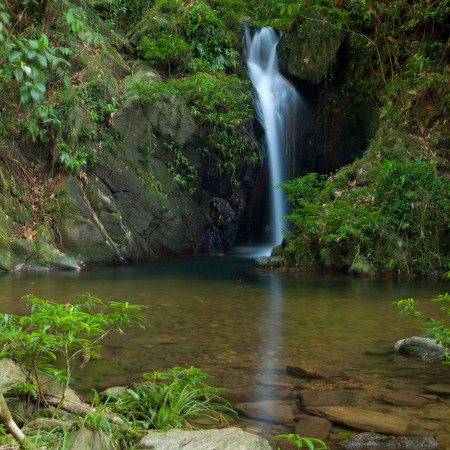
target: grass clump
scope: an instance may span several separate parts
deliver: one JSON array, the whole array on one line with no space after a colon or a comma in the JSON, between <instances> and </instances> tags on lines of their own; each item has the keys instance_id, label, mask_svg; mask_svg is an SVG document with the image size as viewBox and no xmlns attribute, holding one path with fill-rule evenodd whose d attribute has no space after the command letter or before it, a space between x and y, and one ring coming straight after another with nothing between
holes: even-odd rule
<instances>
[{"instance_id":1,"label":"grass clump","mask_svg":"<svg viewBox=\"0 0 450 450\"><path fill-rule=\"evenodd\" d=\"M200 369L192 367L188 369L176 367L165 372L149 374L143 374L148 381L130 386L124 395L115 402L112 408L117 412L133 420L135 424L145 429L151 429L166 430L174 428L191 428L191 422L198 418L205 417L218 421L226 421L225 414L236 414L229 404L218 395L221 389L210 386L203 381L210 377Z\"/></svg>"}]
</instances>

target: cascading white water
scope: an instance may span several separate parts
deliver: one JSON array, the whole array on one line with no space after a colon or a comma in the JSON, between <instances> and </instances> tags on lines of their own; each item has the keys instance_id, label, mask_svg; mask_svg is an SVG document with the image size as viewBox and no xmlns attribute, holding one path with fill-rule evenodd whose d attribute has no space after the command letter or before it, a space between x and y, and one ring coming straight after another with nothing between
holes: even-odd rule
<instances>
[{"instance_id":1,"label":"cascading white water","mask_svg":"<svg viewBox=\"0 0 450 450\"><path fill-rule=\"evenodd\" d=\"M289 84L279 71L277 56L277 45L281 36L271 27L265 27L258 29L248 27L245 32L244 41L247 54L246 60L248 73L257 94L257 108L258 114L265 131L270 174L271 192L271 247L282 242L283 234L283 217L288 213L286 200L283 190L274 186L287 180L286 138L287 114L294 109L293 105L298 101L298 95L294 88Z\"/></svg>"}]
</instances>

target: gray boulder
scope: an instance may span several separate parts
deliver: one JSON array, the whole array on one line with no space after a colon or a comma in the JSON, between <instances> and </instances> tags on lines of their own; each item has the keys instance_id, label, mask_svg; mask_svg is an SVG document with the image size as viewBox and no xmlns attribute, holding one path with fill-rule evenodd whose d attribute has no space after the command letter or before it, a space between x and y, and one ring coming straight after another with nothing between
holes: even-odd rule
<instances>
[{"instance_id":1,"label":"gray boulder","mask_svg":"<svg viewBox=\"0 0 450 450\"><path fill-rule=\"evenodd\" d=\"M398 353L404 356L408 356L433 359L436 358L440 358L445 356L445 350L442 344L436 342L436 340L428 338L414 336L408 338L397 341L394 347Z\"/></svg>"},{"instance_id":2,"label":"gray boulder","mask_svg":"<svg viewBox=\"0 0 450 450\"><path fill-rule=\"evenodd\" d=\"M143 449L166 450L213 450L217 449L224 450L272 450L268 441L254 434L246 432L238 428L227 428L220 430L215 429L209 430L190 431L180 430L171 430L167 432L151 431L138 443L137 448Z\"/></svg>"}]
</instances>

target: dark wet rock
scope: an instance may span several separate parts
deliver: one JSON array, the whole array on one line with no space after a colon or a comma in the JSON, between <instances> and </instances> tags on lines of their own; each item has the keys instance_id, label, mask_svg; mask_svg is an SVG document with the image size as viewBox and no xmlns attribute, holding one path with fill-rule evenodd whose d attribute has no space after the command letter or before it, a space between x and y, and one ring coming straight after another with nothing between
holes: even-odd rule
<instances>
[{"instance_id":1,"label":"dark wet rock","mask_svg":"<svg viewBox=\"0 0 450 450\"><path fill-rule=\"evenodd\" d=\"M419 396L415 393L407 392L391 392L382 397L382 398L386 403L398 406L421 406L429 402L429 400L423 397Z\"/></svg>"},{"instance_id":2,"label":"dark wet rock","mask_svg":"<svg viewBox=\"0 0 450 450\"><path fill-rule=\"evenodd\" d=\"M255 267L260 268L268 268L270 269L275 268L282 267L283 263L283 261L281 257L275 256L268 257L266 256L262 256L255 259Z\"/></svg>"},{"instance_id":3,"label":"dark wet rock","mask_svg":"<svg viewBox=\"0 0 450 450\"><path fill-rule=\"evenodd\" d=\"M359 391L343 390L335 390L315 391L305 390L299 392L298 396L303 407L318 406L352 406L357 405L360 401L363 393Z\"/></svg>"},{"instance_id":4,"label":"dark wet rock","mask_svg":"<svg viewBox=\"0 0 450 450\"><path fill-rule=\"evenodd\" d=\"M424 387L425 390L434 394L443 395L450 395L450 384L431 384L433 385L428 385Z\"/></svg>"},{"instance_id":5,"label":"dark wet rock","mask_svg":"<svg viewBox=\"0 0 450 450\"><path fill-rule=\"evenodd\" d=\"M285 424L293 422L297 411L294 403L278 400L267 400L263 401L243 403L239 403L234 406L237 411L248 417L263 421Z\"/></svg>"},{"instance_id":6,"label":"dark wet rock","mask_svg":"<svg viewBox=\"0 0 450 450\"><path fill-rule=\"evenodd\" d=\"M445 356L445 350L442 344L438 344L434 339L413 336L396 342L394 347L400 354L404 356L408 356L426 358L439 358Z\"/></svg>"},{"instance_id":7,"label":"dark wet rock","mask_svg":"<svg viewBox=\"0 0 450 450\"><path fill-rule=\"evenodd\" d=\"M165 450L209 450L213 449L230 450L272 450L268 441L254 434L246 432L237 428L227 428L220 430L201 430L197 431L171 430L167 432L153 431L149 432L139 443L136 448L144 449Z\"/></svg>"},{"instance_id":8,"label":"dark wet rock","mask_svg":"<svg viewBox=\"0 0 450 450\"><path fill-rule=\"evenodd\" d=\"M400 448L409 449L438 448L438 443L432 436L418 437L400 437L388 436L371 432L367 433L362 433L347 439L339 444L341 447L349 449L358 448Z\"/></svg>"},{"instance_id":9,"label":"dark wet rock","mask_svg":"<svg viewBox=\"0 0 450 450\"><path fill-rule=\"evenodd\" d=\"M283 39L281 44L283 51L281 52L282 58L280 62L282 66L289 74L300 78L313 84L317 84L321 82L326 74L331 63L335 58L337 53L345 38L345 34L339 31L333 34L328 34L326 38L319 40L315 39L313 32L309 37L299 36L298 31L298 19L300 23L305 19L298 17L295 24ZM322 19L318 13L317 20ZM320 45L320 50L318 49L318 45Z\"/></svg>"},{"instance_id":10,"label":"dark wet rock","mask_svg":"<svg viewBox=\"0 0 450 450\"><path fill-rule=\"evenodd\" d=\"M361 408L334 406L326 406L322 407L312 407L304 408L310 413L325 418L333 422L341 424L357 430L367 431L370 430L379 433L397 435L403 435L407 434L409 422L402 418L393 414L387 414Z\"/></svg>"},{"instance_id":11,"label":"dark wet rock","mask_svg":"<svg viewBox=\"0 0 450 450\"><path fill-rule=\"evenodd\" d=\"M326 379L343 376L343 372L341 372L338 368L330 366L312 366L308 364L303 364L299 365L291 365L287 366L287 373L291 375L297 376L302 378L315 379Z\"/></svg>"},{"instance_id":12,"label":"dark wet rock","mask_svg":"<svg viewBox=\"0 0 450 450\"><path fill-rule=\"evenodd\" d=\"M322 440L324 441L327 437L329 433L332 426L331 422L329 420L319 417L306 417L300 419L297 423L295 429L295 433L301 436L305 436Z\"/></svg>"}]
</instances>

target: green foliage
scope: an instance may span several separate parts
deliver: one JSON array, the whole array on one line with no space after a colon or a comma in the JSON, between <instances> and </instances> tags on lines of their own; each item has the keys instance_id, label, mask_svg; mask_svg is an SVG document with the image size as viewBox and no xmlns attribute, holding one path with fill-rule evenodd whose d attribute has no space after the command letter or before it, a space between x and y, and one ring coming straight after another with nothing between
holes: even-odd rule
<instances>
[{"instance_id":1,"label":"green foliage","mask_svg":"<svg viewBox=\"0 0 450 450\"><path fill-rule=\"evenodd\" d=\"M144 58L159 69L168 73L175 71L182 73L204 71L213 72L226 70L236 65L238 54L233 47L234 43L231 34L226 32L226 27L217 11L201 0L186 2L182 0L160 0L147 14L149 25L149 34L142 37L139 43L138 49Z\"/></svg>"},{"instance_id":2,"label":"green foliage","mask_svg":"<svg viewBox=\"0 0 450 450\"><path fill-rule=\"evenodd\" d=\"M210 386L203 381L210 377L197 368L184 369L177 367L162 373L154 372L153 375L143 374L149 381L134 385L128 388L126 394L117 401L114 406L116 411L135 420L141 426L145 429L167 430L173 428L191 427L189 420L206 417L219 421L226 420L222 413L235 414L230 405L218 395L221 389Z\"/></svg>"},{"instance_id":3,"label":"green foliage","mask_svg":"<svg viewBox=\"0 0 450 450\"><path fill-rule=\"evenodd\" d=\"M58 145L58 154L60 162L71 172L78 175L83 170L88 170L98 164L99 160L94 147L86 145L81 145L76 148L69 147L67 143L61 140Z\"/></svg>"},{"instance_id":4,"label":"green foliage","mask_svg":"<svg viewBox=\"0 0 450 450\"><path fill-rule=\"evenodd\" d=\"M204 156L214 156L218 161L218 169L221 174L229 174L232 180L236 179L237 171L245 160L250 158L244 153L247 148L246 137L247 130L246 125L254 116L250 95L250 86L248 81L244 81L233 75L221 75L200 74L181 79L174 79L164 82L135 85L135 91L143 103L155 103L168 95L173 96L181 100L189 107L191 114L196 122L201 127L209 145L202 150ZM190 176L196 176L192 172Z\"/></svg>"},{"instance_id":5,"label":"green foliage","mask_svg":"<svg viewBox=\"0 0 450 450\"><path fill-rule=\"evenodd\" d=\"M446 355L444 363L450 364L450 328L448 328L446 320L438 320L431 317L427 317L424 312L416 309L420 302L411 298L409 298L393 303L402 310L397 314L414 319L420 319L422 327L430 334L429 338L436 340L437 343L441 343L445 350L445 355ZM447 292L446 294L440 295L436 298L430 300L433 302L450 302L450 296ZM449 315L450 315L450 306L444 306L439 309Z\"/></svg>"},{"instance_id":6,"label":"green foliage","mask_svg":"<svg viewBox=\"0 0 450 450\"><path fill-rule=\"evenodd\" d=\"M330 252L337 255L342 266L349 268L353 260L360 255L364 256L378 271L389 270L399 273L417 273L430 276L439 274L447 269L449 262L443 242L443 236L449 231L447 224L449 189L444 179L435 173L436 165L418 158L413 161L405 159L401 161L392 160L379 162L372 170L372 184L358 189L340 185L340 180L328 184L315 173L287 182L283 186L293 207L291 214L286 218L294 223L293 237L302 236L316 252L315 261L321 266L323 257Z\"/></svg>"},{"instance_id":7,"label":"green foliage","mask_svg":"<svg viewBox=\"0 0 450 450\"><path fill-rule=\"evenodd\" d=\"M312 450L316 449L321 450L326 450L327 448L326 444L322 440L314 438L309 438L301 437L297 434L291 434L287 435L278 435L271 438L271 440L275 439L284 438L288 440L289 442L293 442L299 448L303 447L303 443L308 449Z\"/></svg>"},{"instance_id":8,"label":"green foliage","mask_svg":"<svg viewBox=\"0 0 450 450\"><path fill-rule=\"evenodd\" d=\"M30 315L21 317L4 313L1 318L0 338L2 342L2 351L0 357L9 357L21 365L27 377L27 382L23 387L25 391L37 395L39 399L43 399L44 386L48 377L55 379L65 390L72 380L75 363L81 361L82 365L86 365L91 357L100 357L100 341L112 331L123 332L123 329L131 325L143 326L144 318L139 314L143 306L111 301L107 306L99 299L88 294L78 297L74 304L62 304L40 299L32 295L24 297L31 305Z\"/></svg>"}]
</instances>

